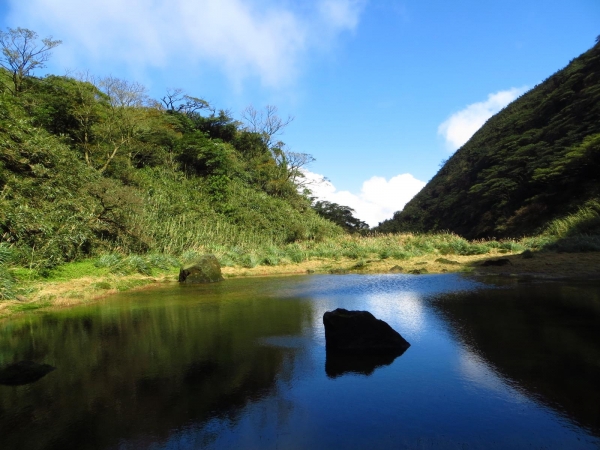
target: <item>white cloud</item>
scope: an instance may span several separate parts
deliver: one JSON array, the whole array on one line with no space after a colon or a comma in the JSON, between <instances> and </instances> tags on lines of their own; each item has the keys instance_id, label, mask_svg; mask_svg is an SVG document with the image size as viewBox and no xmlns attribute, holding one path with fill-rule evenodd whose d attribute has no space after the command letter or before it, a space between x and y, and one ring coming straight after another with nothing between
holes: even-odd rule
<instances>
[{"instance_id":1,"label":"white cloud","mask_svg":"<svg viewBox=\"0 0 600 450\"><path fill-rule=\"evenodd\" d=\"M438 134L444 136L449 149L453 151L459 148L466 143L481 126L491 117L517 98L527 90L526 86L521 88L513 88L488 95L488 99L483 102L474 103L469 105L464 109L453 114L438 127Z\"/></svg>"},{"instance_id":2,"label":"white cloud","mask_svg":"<svg viewBox=\"0 0 600 450\"><path fill-rule=\"evenodd\" d=\"M10 0L8 23L33 29L41 36L53 35L64 42L54 53L61 63L75 69L127 67L133 72L156 68L164 69L174 65L192 70L211 64L219 68L232 82L239 83L249 77L258 77L264 85L274 87L285 85L296 77L303 57L309 50L322 46L322 39L334 39L339 33L356 28L365 0L311 0L301 6L273 0L108 0Z\"/></svg>"},{"instance_id":3,"label":"white cloud","mask_svg":"<svg viewBox=\"0 0 600 450\"><path fill-rule=\"evenodd\" d=\"M365 0L323 0L319 5L319 9L323 18L335 28L338 29L348 29L353 30L358 24L360 14L365 4Z\"/></svg>"},{"instance_id":4,"label":"white cloud","mask_svg":"<svg viewBox=\"0 0 600 450\"><path fill-rule=\"evenodd\" d=\"M321 200L324 200L353 208L355 212L354 216L372 226L376 226L379 222L392 217L393 213L400 210L424 187L426 183L417 179L408 173L395 176L388 180L382 177L374 176L363 183L360 193L354 194L348 191L338 191L330 181L318 181L324 179L321 175L305 170L306 179L314 181L310 188L314 196Z\"/></svg>"}]
</instances>

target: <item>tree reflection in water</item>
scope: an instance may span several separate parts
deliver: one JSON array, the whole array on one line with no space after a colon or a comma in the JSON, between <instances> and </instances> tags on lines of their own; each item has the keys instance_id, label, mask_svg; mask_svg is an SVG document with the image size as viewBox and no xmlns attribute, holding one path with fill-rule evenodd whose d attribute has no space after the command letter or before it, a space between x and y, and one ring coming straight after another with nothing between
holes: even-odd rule
<instances>
[{"instance_id":1,"label":"tree reflection in water","mask_svg":"<svg viewBox=\"0 0 600 450\"><path fill-rule=\"evenodd\" d=\"M235 422L240 410L250 403L272 394L276 380L290 376L297 349L272 346L256 345L256 340L270 336L299 334L311 311L309 302L283 303L273 299L260 298L243 302L228 302L221 298L208 299L189 307L172 307L158 304L148 308L78 308L66 313L32 317L7 323L0 331L0 364L25 359L47 362L57 367L56 371L29 387L16 388L0 386L0 447L25 449L106 448L129 442L136 448L144 448L165 440L178 428L192 424L198 426L210 419L219 418Z\"/></svg>"},{"instance_id":2,"label":"tree reflection in water","mask_svg":"<svg viewBox=\"0 0 600 450\"><path fill-rule=\"evenodd\" d=\"M600 341L597 336L600 325L600 292L596 289L585 288L585 284L530 283L525 285L514 286L508 291L504 289L493 289L467 293L445 295L435 300L432 305L448 322L453 333L470 351L489 363L497 373L530 397L553 409L586 428L596 435L600 435L600 391L597 384L600 379Z\"/></svg>"}]
</instances>

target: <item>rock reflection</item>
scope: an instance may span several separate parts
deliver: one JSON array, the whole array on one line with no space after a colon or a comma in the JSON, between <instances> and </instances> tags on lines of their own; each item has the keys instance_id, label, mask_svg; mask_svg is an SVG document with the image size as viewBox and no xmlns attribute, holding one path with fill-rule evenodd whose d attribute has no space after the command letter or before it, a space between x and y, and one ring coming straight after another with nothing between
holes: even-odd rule
<instances>
[{"instance_id":1,"label":"rock reflection","mask_svg":"<svg viewBox=\"0 0 600 450\"><path fill-rule=\"evenodd\" d=\"M336 378L346 374L356 374L370 376L377 368L390 365L400 356L404 353L404 351L394 354L350 354L331 351L326 352L325 372L329 378Z\"/></svg>"},{"instance_id":2,"label":"rock reflection","mask_svg":"<svg viewBox=\"0 0 600 450\"><path fill-rule=\"evenodd\" d=\"M448 295L433 301L434 308L444 316L454 333L470 351L486 362L494 372L530 397L592 431L595 435L600 435L600 391L597 386L600 375L600 342L597 335L600 324L600 295L597 286L568 286L557 284L520 284L509 290L501 289L484 290L479 292Z\"/></svg>"}]
</instances>

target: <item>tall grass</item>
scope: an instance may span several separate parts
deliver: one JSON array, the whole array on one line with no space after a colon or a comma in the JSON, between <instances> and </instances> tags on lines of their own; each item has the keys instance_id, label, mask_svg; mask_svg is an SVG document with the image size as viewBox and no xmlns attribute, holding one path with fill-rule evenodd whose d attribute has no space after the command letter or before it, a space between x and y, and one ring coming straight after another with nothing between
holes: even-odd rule
<instances>
[{"instance_id":1,"label":"tall grass","mask_svg":"<svg viewBox=\"0 0 600 450\"><path fill-rule=\"evenodd\" d=\"M559 238L562 238L579 234L596 233L600 230L600 202L596 200L589 200L575 212L566 216L554 220L550 222L544 231L543 234Z\"/></svg>"},{"instance_id":2,"label":"tall grass","mask_svg":"<svg viewBox=\"0 0 600 450\"><path fill-rule=\"evenodd\" d=\"M318 240L339 235L343 232L339 227L322 218L306 207L297 209L288 201L272 197L232 180L229 198L226 202L214 203L206 193L198 179L188 179L184 177L177 177L164 171L155 171L143 172L140 183L146 192L142 214L132 214L128 219L131 229L143 231L143 237L152 251L165 254L178 255L199 249L216 250L222 248L239 248L246 252L259 248L280 246L298 240ZM124 250L114 246L112 250L119 251Z\"/></svg>"},{"instance_id":3,"label":"tall grass","mask_svg":"<svg viewBox=\"0 0 600 450\"><path fill-rule=\"evenodd\" d=\"M9 246L4 243L0 243L0 300L6 300L15 298L17 294L17 287L15 279L8 270L8 266L12 256L12 252Z\"/></svg>"},{"instance_id":4,"label":"tall grass","mask_svg":"<svg viewBox=\"0 0 600 450\"><path fill-rule=\"evenodd\" d=\"M182 256L182 261L190 261L204 252L210 252L215 254L223 266L231 266L254 267L258 265L283 265L321 259L334 260L343 258L360 261L367 259L381 260L388 259L397 259L401 260L430 255L480 255L492 253L522 252L527 249L540 250L547 243L547 239L535 238L526 238L519 240L487 240L469 241L453 233L439 233L437 234L376 234L365 236L343 234L319 241L315 240L303 241L279 245L269 243L255 246L230 246L221 244L201 246L192 251L185 252Z\"/></svg>"}]
</instances>

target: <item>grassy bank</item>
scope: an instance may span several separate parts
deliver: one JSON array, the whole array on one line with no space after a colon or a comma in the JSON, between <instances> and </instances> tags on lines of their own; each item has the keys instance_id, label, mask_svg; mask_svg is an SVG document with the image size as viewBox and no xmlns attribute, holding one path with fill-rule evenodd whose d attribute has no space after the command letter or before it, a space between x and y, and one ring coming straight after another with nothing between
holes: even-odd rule
<instances>
[{"instance_id":1,"label":"grassy bank","mask_svg":"<svg viewBox=\"0 0 600 450\"><path fill-rule=\"evenodd\" d=\"M266 276L313 273L399 273L418 274L456 272L491 274L531 274L543 277L600 277L600 240L594 236L569 236L547 235L517 240L487 240L469 241L453 234L417 234L358 236L344 235L320 241L307 241L282 245L236 246L208 245L189 250L177 256L165 254L127 255L113 253L62 265L50 271L40 271L34 268L10 266L10 248L0 245L0 283L2 295L0 302L0 317L6 318L18 313L82 304L119 292L147 287L159 283L176 281L180 266L207 252L215 254L221 263L225 277L252 276ZM481 266L483 260L505 258L511 262L505 266Z\"/></svg>"}]
</instances>

